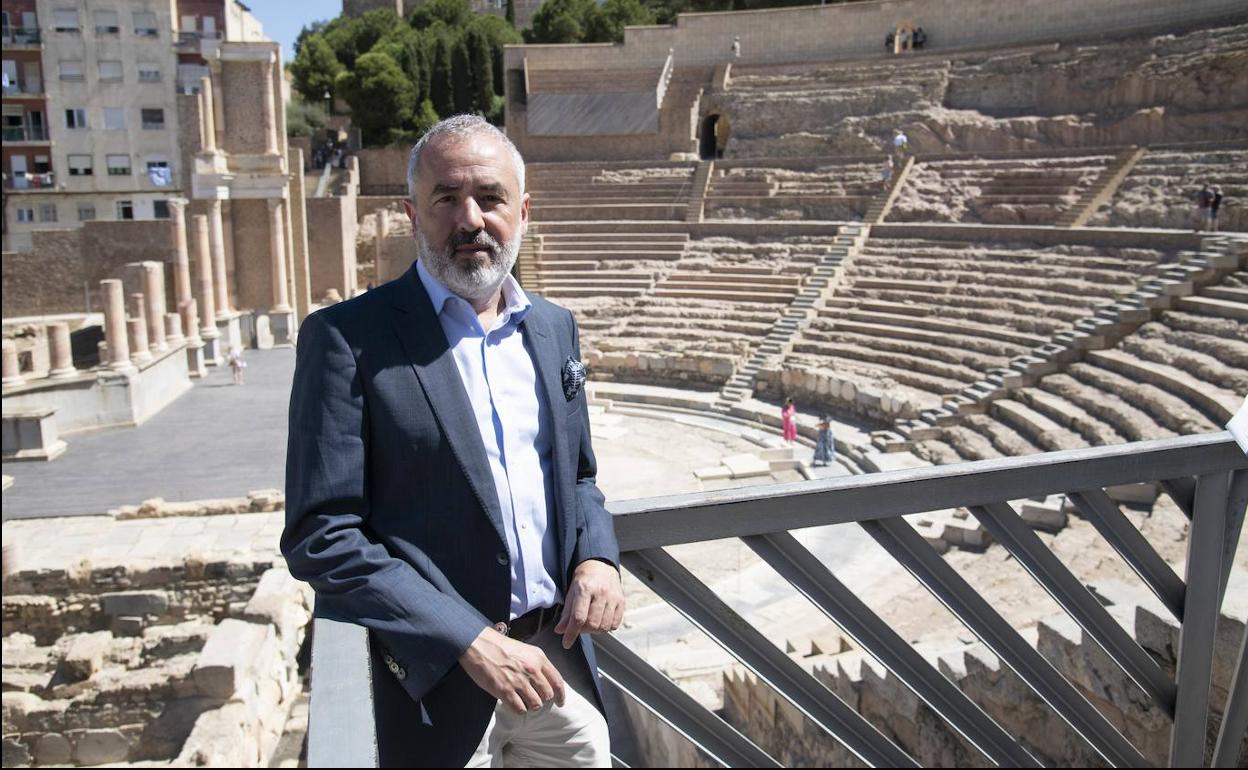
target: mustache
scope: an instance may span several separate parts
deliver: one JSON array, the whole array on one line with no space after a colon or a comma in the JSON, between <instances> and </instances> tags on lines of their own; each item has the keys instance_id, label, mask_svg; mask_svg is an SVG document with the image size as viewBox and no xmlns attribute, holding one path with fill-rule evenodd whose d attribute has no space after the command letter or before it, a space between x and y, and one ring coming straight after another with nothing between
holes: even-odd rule
<instances>
[{"instance_id":1,"label":"mustache","mask_svg":"<svg viewBox=\"0 0 1248 770\"><path fill-rule=\"evenodd\" d=\"M476 246L488 249L492 255L497 255L502 245L483 229L470 233L456 232L448 240L448 249L452 251L462 246Z\"/></svg>"}]
</instances>

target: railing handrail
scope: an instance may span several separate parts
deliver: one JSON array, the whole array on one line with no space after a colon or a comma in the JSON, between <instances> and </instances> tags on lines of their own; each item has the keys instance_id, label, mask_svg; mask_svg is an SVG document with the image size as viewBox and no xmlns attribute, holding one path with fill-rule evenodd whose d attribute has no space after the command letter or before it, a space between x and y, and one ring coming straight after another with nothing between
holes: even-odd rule
<instances>
[{"instance_id":1,"label":"railing handrail","mask_svg":"<svg viewBox=\"0 0 1248 770\"><path fill-rule=\"evenodd\" d=\"M1098 641L1120 660L1136 653L1119 628L1097 624L1109 617L1056 560L1002 502L1060 491L1103 496L1102 487L1141 482L1162 482L1193 520L1189 556L1202 564L1182 589L1186 594L1179 669L1194 672L1160 695L1162 709L1177 711L1171 761L1181 765L1199 752L1205 731L1196 729L1208 703L1198 685L1207 679L1218 600L1217 556L1227 550L1225 565L1234 554L1235 519L1243 502L1248 458L1227 432L847 477L624 501L611 505L622 558L631 571L649 571L651 586L671 605L675 599L678 609L723 645L792 703L861 758L896 763L895 747L851 711L836 713L835 697L803 681L785 656L659 548L738 536L831 616L841 602L841 627L857 626L863 648L908 676L902 679L950 721L977 735L979 749L1032 765L1031 757L935 670L925 671L922 659L865 607L852 609L853 598L787 531L857 521L908 570L940 578L933 592L952 610L959 604L973 615L955 612L1058 713L1071 723L1103 757L1131 765L1144 759L968 586L964 584L899 515L964 506L1002 537L1010 552L1046 574L1045 588L1088 629L1099 630ZM377 755L367 631L362 627L318 614L314 630L308 766L375 766ZM600 651L600 667L615 684L667 701L665 712L676 716L682 734L738 764L759 762L755 747L726 723L717 721L615 639L608 639ZM1140 556L1139 542L1101 528L1130 525L1098 512L1098 528L1123 555ZM1226 710L1235 731L1248 708L1248 685L1238 683ZM1210 485L1203 498L1197 490L1205 480L1221 478Z\"/></svg>"}]
</instances>

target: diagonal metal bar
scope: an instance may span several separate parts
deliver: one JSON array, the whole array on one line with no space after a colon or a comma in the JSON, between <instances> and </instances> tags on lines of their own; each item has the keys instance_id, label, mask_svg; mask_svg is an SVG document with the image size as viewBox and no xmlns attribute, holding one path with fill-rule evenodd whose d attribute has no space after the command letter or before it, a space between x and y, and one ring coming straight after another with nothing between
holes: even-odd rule
<instances>
[{"instance_id":1,"label":"diagonal metal bar","mask_svg":"<svg viewBox=\"0 0 1248 770\"><path fill-rule=\"evenodd\" d=\"M601 674L658 716L707 755L725 767L779 767L783 766L727 723L709 711L679 687L613 636L602 635L595 637L594 644Z\"/></svg>"},{"instance_id":2,"label":"diagonal metal bar","mask_svg":"<svg viewBox=\"0 0 1248 770\"><path fill-rule=\"evenodd\" d=\"M936 713L949 721L950 725L999 766L1042 767L1017 741L998 725L948 679L934 670L922 656L828 570L826 566L788 532L742 538L765 561L824 612L844 631L902 681Z\"/></svg>"},{"instance_id":3,"label":"diagonal metal bar","mask_svg":"<svg viewBox=\"0 0 1248 770\"><path fill-rule=\"evenodd\" d=\"M895 558L1027 683L1050 707L1111 764L1122 766L1143 766L1148 764L1144 757L1044 658L1033 648L947 563L942 559L903 518L859 522L861 527Z\"/></svg>"},{"instance_id":4,"label":"diagonal metal bar","mask_svg":"<svg viewBox=\"0 0 1248 770\"><path fill-rule=\"evenodd\" d=\"M1026 524L1007 502L972 507L970 511L984 526L1019 562L1027 571L1124 670L1138 686L1151 696L1167 716L1173 716L1176 687L1160 667L1105 609Z\"/></svg>"},{"instance_id":5,"label":"diagonal metal bar","mask_svg":"<svg viewBox=\"0 0 1248 770\"><path fill-rule=\"evenodd\" d=\"M1212 767L1232 767L1237 760L1237 755L1245 734L1248 734L1248 631L1241 642L1239 657L1228 698L1213 758Z\"/></svg>"},{"instance_id":6,"label":"diagonal metal bar","mask_svg":"<svg viewBox=\"0 0 1248 770\"><path fill-rule=\"evenodd\" d=\"M1169 479L1162 479L1160 483L1162 487L1176 503L1189 520L1192 518L1196 483L1192 477L1183 476Z\"/></svg>"},{"instance_id":7,"label":"diagonal metal bar","mask_svg":"<svg viewBox=\"0 0 1248 770\"><path fill-rule=\"evenodd\" d=\"M1219 597L1223 597L1227 586L1234 556L1244 522L1246 508L1248 508L1248 470L1240 470L1233 473L1228 497L1227 518L1227 535L1224 546L1223 568L1219 586Z\"/></svg>"},{"instance_id":8,"label":"diagonal metal bar","mask_svg":"<svg viewBox=\"0 0 1248 770\"><path fill-rule=\"evenodd\" d=\"M1139 531L1127 518L1103 490L1095 488L1069 493L1069 497L1084 516L1159 598L1181 623L1183 615L1183 605L1186 587L1171 567L1162 559Z\"/></svg>"},{"instance_id":9,"label":"diagonal metal bar","mask_svg":"<svg viewBox=\"0 0 1248 770\"><path fill-rule=\"evenodd\" d=\"M1220 600L1218 589L1222 572L1223 543L1226 532L1226 504L1231 474L1224 472L1198 476L1187 554L1187 595L1184 620L1180 632L1176 678L1178 686L1175 715L1170 744L1170 766L1202 766L1204 758L1215 631Z\"/></svg>"},{"instance_id":10,"label":"diagonal metal bar","mask_svg":"<svg viewBox=\"0 0 1248 770\"><path fill-rule=\"evenodd\" d=\"M860 760L874 767L919 767L914 760L784 653L661 548L622 553L623 564L671 605L734 656L806 716L839 741Z\"/></svg>"}]
</instances>

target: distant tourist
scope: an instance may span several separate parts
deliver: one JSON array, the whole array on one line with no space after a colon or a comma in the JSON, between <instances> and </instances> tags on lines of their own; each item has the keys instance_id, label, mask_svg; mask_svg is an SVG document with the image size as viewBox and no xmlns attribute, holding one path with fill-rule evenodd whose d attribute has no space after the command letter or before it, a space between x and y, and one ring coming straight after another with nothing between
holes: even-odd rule
<instances>
[{"instance_id":1,"label":"distant tourist","mask_svg":"<svg viewBox=\"0 0 1248 770\"><path fill-rule=\"evenodd\" d=\"M894 48L895 36L895 32L890 32L886 34L885 43L885 47L887 51L892 52Z\"/></svg>"},{"instance_id":2,"label":"distant tourist","mask_svg":"<svg viewBox=\"0 0 1248 770\"><path fill-rule=\"evenodd\" d=\"M1223 199L1223 195L1220 186L1213 187L1213 196L1210 207L1210 217L1209 219L1211 232L1218 232L1218 213Z\"/></svg>"},{"instance_id":3,"label":"distant tourist","mask_svg":"<svg viewBox=\"0 0 1248 770\"><path fill-rule=\"evenodd\" d=\"M1197 194L1198 217L1196 230L1209 229L1212 225L1212 219L1213 215L1212 211L1215 194L1212 188L1207 182Z\"/></svg>"},{"instance_id":4,"label":"distant tourist","mask_svg":"<svg viewBox=\"0 0 1248 770\"><path fill-rule=\"evenodd\" d=\"M243 370L246 366L242 351L238 346L231 347L227 355L227 361L231 370L234 385L243 385Z\"/></svg>"},{"instance_id":5,"label":"distant tourist","mask_svg":"<svg viewBox=\"0 0 1248 770\"><path fill-rule=\"evenodd\" d=\"M894 171L894 161L892 155L886 157L885 161L880 172L881 184L883 190L888 190Z\"/></svg>"},{"instance_id":6,"label":"distant tourist","mask_svg":"<svg viewBox=\"0 0 1248 770\"><path fill-rule=\"evenodd\" d=\"M781 412L783 429L783 437L786 442L791 443L797 439L797 429L795 420L796 414L796 408L791 397L786 399L785 404Z\"/></svg>"},{"instance_id":7,"label":"distant tourist","mask_svg":"<svg viewBox=\"0 0 1248 770\"><path fill-rule=\"evenodd\" d=\"M812 464L816 467L829 465L833 460L835 451L833 438L830 429L830 416L824 413L817 424L817 437Z\"/></svg>"},{"instance_id":8,"label":"distant tourist","mask_svg":"<svg viewBox=\"0 0 1248 770\"><path fill-rule=\"evenodd\" d=\"M739 36L734 36L731 46L731 52L734 59L739 59L741 54L741 44Z\"/></svg>"},{"instance_id":9,"label":"distant tourist","mask_svg":"<svg viewBox=\"0 0 1248 770\"><path fill-rule=\"evenodd\" d=\"M899 160L905 157L908 150L908 136L900 129L896 129L893 141L893 151Z\"/></svg>"},{"instance_id":10,"label":"distant tourist","mask_svg":"<svg viewBox=\"0 0 1248 770\"><path fill-rule=\"evenodd\" d=\"M912 48L917 50L923 47L926 41L926 35L922 27L917 27L913 33Z\"/></svg>"}]
</instances>

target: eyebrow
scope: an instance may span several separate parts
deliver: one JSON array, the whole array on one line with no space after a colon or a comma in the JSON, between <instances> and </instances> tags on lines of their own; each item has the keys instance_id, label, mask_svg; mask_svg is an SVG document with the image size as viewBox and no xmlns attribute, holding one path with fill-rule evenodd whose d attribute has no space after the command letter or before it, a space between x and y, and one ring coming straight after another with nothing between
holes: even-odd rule
<instances>
[{"instance_id":1,"label":"eyebrow","mask_svg":"<svg viewBox=\"0 0 1248 770\"><path fill-rule=\"evenodd\" d=\"M506 189L503 184L496 182L479 184L476 188L476 192L487 192L502 195L506 195ZM455 192L461 189L461 185L446 183L438 183L432 188L431 195L435 196L448 192Z\"/></svg>"}]
</instances>

